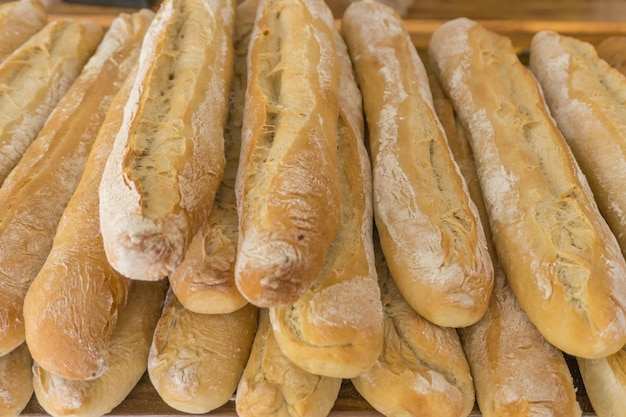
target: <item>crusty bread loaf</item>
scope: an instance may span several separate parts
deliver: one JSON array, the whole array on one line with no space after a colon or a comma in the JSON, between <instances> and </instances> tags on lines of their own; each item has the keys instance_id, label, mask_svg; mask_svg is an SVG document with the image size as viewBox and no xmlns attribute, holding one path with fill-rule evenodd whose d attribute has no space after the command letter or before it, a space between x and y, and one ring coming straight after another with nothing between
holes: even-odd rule
<instances>
[{"instance_id":1,"label":"crusty bread loaf","mask_svg":"<svg viewBox=\"0 0 626 417\"><path fill-rule=\"evenodd\" d=\"M532 75L519 60L509 39L484 29L481 25L468 19L462 18L447 22L434 32L429 47L430 61L445 91L451 99L470 141L499 259L520 305L544 337L559 349L576 356L591 357L605 356L618 350L626 343L626 280L626 265L616 240L598 210L587 183L566 143L549 113L540 88Z\"/></svg>"},{"instance_id":2,"label":"crusty bread loaf","mask_svg":"<svg viewBox=\"0 0 626 417\"><path fill-rule=\"evenodd\" d=\"M114 141L115 129L120 123L123 106L129 95L130 74L137 60L143 37L154 14L151 10L144 9L131 15L122 14L113 21L100 47L75 84L79 89L72 87L68 95L74 102L61 102L59 109L73 112L79 120L68 118L62 113L48 122L43 132L49 135L40 138L52 138L58 147L42 153L46 157L33 166L32 171L25 171L24 179L41 167L38 187L52 187L48 181L61 182L68 188L58 193L56 203L63 212L48 220L46 239L50 240L49 253L38 254L44 261L25 295L23 306L25 336L34 359L43 368L64 378L83 379L98 377L105 369L109 337L115 326L119 312L126 302L129 282L109 266L104 253L99 226L97 190L104 167ZM26 201L33 207L45 211L50 201L34 201L38 194ZM74 166L71 171L54 165L62 158ZM34 189L32 185L19 190L25 192ZM21 236L29 239L30 233L24 232ZM47 218L42 213L36 212L41 219ZM12 305L17 305L18 293Z\"/></svg>"},{"instance_id":3,"label":"crusty bread loaf","mask_svg":"<svg viewBox=\"0 0 626 417\"><path fill-rule=\"evenodd\" d=\"M267 309L260 309L259 324L250 356L238 386L235 400L237 415L241 417L324 417L328 415L338 396L342 381L340 378L321 376L309 373L296 365L285 356L277 343L272 330Z\"/></svg>"},{"instance_id":4,"label":"crusty bread loaf","mask_svg":"<svg viewBox=\"0 0 626 417\"><path fill-rule=\"evenodd\" d=\"M173 408L186 413L203 414L222 406L231 399L236 389L250 352L257 326L257 308L249 304L231 313L225 314L198 314L185 309L170 290L166 299L164 310L155 330L148 362L148 371L151 382L162 399Z\"/></svg>"},{"instance_id":5,"label":"crusty bread loaf","mask_svg":"<svg viewBox=\"0 0 626 417\"><path fill-rule=\"evenodd\" d=\"M161 279L172 273L179 264L192 238L206 221L223 174L224 164L223 130L226 119L233 62L232 38L235 16L236 0L166 0L161 5L144 40L136 82L124 112L124 119L105 169L100 187L100 224L107 258L114 268L131 279L150 280Z\"/></svg>"},{"instance_id":6,"label":"crusty bread loaf","mask_svg":"<svg viewBox=\"0 0 626 417\"><path fill-rule=\"evenodd\" d=\"M103 28L94 23L65 19L61 19L50 23L15 51L11 56L0 63L0 83L3 93L0 99L0 185L22 157L27 148L35 138L45 123L47 118L73 82L102 39Z\"/></svg>"},{"instance_id":7,"label":"crusty bread loaf","mask_svg":"<svg viewBox=\"0 0 626 417\"><path fill-rule=\"evenodd\" d=\"M39 0L15 0L0 4L0 63L14 51L45 26L48 20L48 15L43 3Z\"/></svg>"},{"instance_id":8,"label":"crusty bread loaf","mask_svg":"<svg viewBox=\"0 0 626 417\"><path fill-rule=\"evenodd\" d=\"M264 307L274 307L294 302L306 292L318 276L341 217L336 148L336 127L338 111L338 91L339 75L335 52L332 15L323 0L261 0L251 39L248 60L248 84L242 131L242 150L236 184L236 194L239 217L239 242L235 273L236 284L244 297L254 304Z\"/></svg>"},{"instance_id":9,"label":"crusty bread loaf","mask_svg":"<svg viewBox=\"0 0 626 417\"><path fill-rule=\"evenodd\" d=\"M355 388L376 410L386 416L413 415L439 417L456 417L467 416L472 410L475 402L474 391L470 370L455 328L446 328L438 326L421 317L403 298L391 275L381 249L379 242L375 239L376 267L380 286L385 317L384 321L385 331L383 350L375 364L367 371L361 375L352 379Z\"/></svg>"},{"instance_id":10,"label":"crusty bread loaf","mask_svg":"<svg viewBox=\"0 0 626 417\"><path fill-rule=\"evenodd\" d=\"M347 42L364 100L364 108L369 130L369 142L373 173L374 213L382 247L392 275L405 299L421 315L437 325L459 327L474 323L485 313L493 283L493 272L482 225L474 204L469 197L467 187L447 146L445 134L434 112L426 71L399 16L390 7L374 2L357 2L349 6L343 16L341 30Z\"/></svg>"},{"instance_id":11,"label":"crusty bread loaf","mask_svg":"<svg viewBox=\"0 0 626 417\"><path fill-rule=\"evenodd\" d=\"M148 356L154 330L160 317L167 289L167 281L159 282L133 282L128 297L128 303L120 315L119 321L113 333L109 347L109 365L104 373L94 380L69 380L47 372L36 363L33 369L33 385L38 403L52 416L66 416L99 417L109 412L124 400L146 371Z\"/></svg>"},{"instance_id":12,"label":"crusty bread loaf","mask_svg":"<svg viewBox=\"0 0 626 417\"><path fill-rule=\"evenodd\" d=\"M626 36L613 36L604 39L596 45L596 49L598 56L604 60L610 65L615 68L623 74L626 75Z\"/></svg>"},{"instance_id":13,"label":"crusty bread loaf","mask_svg":"<svg viewBox=\"0 0 626 417\"><path fill-rule=\"evenodd\" d=\"M27 405L33 394L33 376L32 369L33 361L26 344L24 342L10 352L0 357L0 416L5 417L16 417L20 415Z\"/></svg>"},{"instance_id":14,"label":"crusty bread loaf","mask_svg":"<svg viewBox=\"0 0 626 417\"><path fill-rule=\"evenodd\" d=\"M622 416L626 407L626 349L623 348L614 354L604 358L591 359L577 358L577 362L587 396L597 417L611 417Z\"/></svg>"},{"instance_id":15,"label":"crusty bread loaf","mask_svg":"<svg viewBox=\"0 0 626 417\"><path fill-rule=\"evenodd\" d=\"M599 208L616 237L624 254L626 254L626 196L624 192L626 185L626 77L599 57L593 45L569 36L562 36L555 32L541 30L531 40L529 67L541 85L546 102L561 131L588 181Z\"/></svg>"},{"instance_id":16,"label":"crusty bread loaf","mask_svg":"<svg viewBox=\"0 0 626 417\"><path fill-rule=\"evenodd\" d=\"M238 219L234 187L239 160L241 131L247 74L246 63L248 46L258 4L258 0L246 0L238 6L234 39L234 68L229 105L229 114L224 133L225 166L222 181L218 189L208 220L192 240L182 262L169 277L171 287L177 298L185 308L198 313L209 314L222 314L231 312L243 306L247 301L240 293L235 283L234 272L238 238Z\"/></svg>"},{"instance_id":17,"label":"crusty bread loaf","mask_svg":"<svg viewBox=\"0 0 626 417\"><path fill-rule=\"evenodd\" d=\"M363 373L372 366L380 354L383 341L383 315L375 267L372 238L373 228L371 169L364 143L364 125L361 94L357 86L347 48L339 33L335 32L337 54L340 70L339 115L337 127L337 146L340 186L342 198L342 215L340 225L328 251L324 265L318 278L309 291L293 304L270 309L270 317L276 341L287 358L310 373L339 378L350 378Z\"/></svg>"}]
</instances>

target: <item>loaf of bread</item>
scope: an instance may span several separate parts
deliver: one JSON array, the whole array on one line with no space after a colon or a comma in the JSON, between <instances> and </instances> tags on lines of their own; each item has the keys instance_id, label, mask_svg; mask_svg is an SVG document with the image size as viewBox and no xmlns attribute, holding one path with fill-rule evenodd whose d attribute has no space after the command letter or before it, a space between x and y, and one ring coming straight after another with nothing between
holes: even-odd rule
<instances>
[{"instance_id":1,"label":"loaf of bread","mask_svg":"<svg viewBox=\"0 0 626 417\"><path fill-rule=\"evenodd\" d=\"M443 87L453 104L470 142L499 260L521 307L544 337L558 348L575 356L590 357L606 356L619 350L626 342L625 312L626 302L626 264L614 236L599 212L588 185L564 139L550 115L539 86L532 75L519 60L509 39L487 30L477 23L464 17L446 23L434 32L429 47L430 61Z\"/></svg>"},{"instance_id":2,"label":"loaf of bread","mask_svg":"<svg viewBox=\"0 0 626 417\"><path fill-rule=\"evenodd\" d=\"M238 240L238 219L234 189L239 160L241 129L245 96L247 69L246 61L249 41L257 10L258 0L246 0L238 6L235 26L234 45L234 69L229 103L229 113L224 134L224 145L225 161L224 174L216 195L208 220L192 240L182 262L169 277L171 287L177 298L185 308L197 313L208 314L222 314L232 312L246 304L247 300L241 295L235 283L234 272Z\"/></svg>"},{"instance_id":3,"label":"loaf of bread","mask_svg":"<svg viewBox=\"0 0 626 417\"><path fill-rule=\"evenodd\" d=\"M474 204L469 197L467 187L447 146L445 134L434 111L426 71L399 16L389 7L379 3L361 1L349 6L343 16L341 30L347 42L364 100L364 108L369 130L369 142L373 173L374 213L382 247L392 275L403 297L421 316L440 326L461 327L474 323L485 313L493 284L493 270L482 225Z\"/></svg>"},{"instance_id":4,"label":"loaf of bread","mask_svg":"<svg viewBox=\"0 0 626 417\"><path fill-rule=\"evenodd\" d=\"M64 19L50 22L6 59L0 63L0 83L3 87L0 99L0 186L8 175L22 157L25 151L40 131L52 111L64 95L102 39L103 29L95 23Z\"/></svg>"},{"instance_id":5,"label":"loaf of bread","mask_svg":"<svg viewBox=\"0 0 626 417\"><path fill-rule=\"evenodd\" d=\"M206 221L223 174L224 162L223 130L226 119L233 62L232 36L234 28L236 0L166 0L161 5L143 43L136 81L124 112L124 118L100 184L100 222L107 259L116 270L131 279L158 280L172 273L182 260L192 238Z\"/></svg>"},{"instance_id":6,"label":"loaf of bread","mask_svg":"<svg viewBox=\"0 0 626 417\"><path fill-rule=\"evenodd\" d=\"M598 56L592 44L550 31L540 31L531 40L529 67L541 85L546 102L588 182L600 210L617 239L623 254L626 254L626 196L624 192L626 185L626 77Z\"/></svg>"},{"instance_id":7,"label":"loaf of bread","mask_svg":"<svg viewBox=\"0 0 626 417\"><path fill-rule=\"evenodd\" d=\"M39 405L52 416L89 416L98 417L108 413L125 399L146 371L148 356L154 330L160 317L167 289L167 281L159 282L133 282L129 292L127 305L121 313L118 324L113 333L109 347L109 365L105 372L96 379L88 380L69 380L47 372L36 363L33 369L33 379L34 391Z\"/></svg>"},{"instance_id":8,"label":"loaf of bread","mask_svg":"<svg viewBox=\"0 0 626 417\"><path fill-rule=\"evenodd\" d=\"M228 402L234 394L249 356L257 326L257 308L249 304L229 314L198 314L185 309L170 290L166 299L164 310L155 330L148 361L148 371L151 382L162 399L173 408L186 413L203 414L218 408Z\"/></svg>"},{"instance_id":9,"label":"loaf of bread","mask_svg":"<svg viewBox=\"0 0 626 417\"><path fill-rule=\"evenodd\" d=\"M20 415L27 405L33 394L33 375L32 371L33 361L26 344L24 342L10 352L0 357L0 416L5 417L16 417Z\"/></svg>"},{"instance_id":10,"label":"loaf of bread","mask_svg":"<svg viewBox=\"0 0 626 417\"><path fill-rule=\"evenodd\" d=\"M251 39L248 58L249 72L241 142L242 151L236 182L236 194L239 217L239 242L235 273L236 284L243 296L256 306L274 307L293 303L305 293L317 278L341 218L340 195L337 164L336 135L339 75L334 42L332 14L323 0L261 0Z\"/></svg>"},{"instance_id":11,"label":"loaf of bread","mask_svg":"<svg viewBox=\"0 0 626 417\"><path fill-rule=\"evenodd\" d=\"M48 15L43 3L39 0L15 0L0 4L0 63L14 51L45 26L48 20Z\"/></svg>"},{"instance_id":12,"label":"loaf of bread","mask_svg":"<svg viewBox=\"0 0 626 417\"><path fill-rule=\"evenodd\" d=\"M267 309L260 309L258 327L248 362L239 383L235 400L237 415L241 417L326 417L330 412L338 396L342 382L341 378L322 376L309 373L293 363L285 356L274 337Z\"/></svg>"},{"instance_id":13,"label":"loaf of bread","mask_svg":"<svg viewBox=\"0 0 626 417\"><path fill-rule=\"evenodd\" d=\"M577 358L577 362L587 396L597 417L609 417L622 416L626 407L626 350L622 349L614 354L603 358L591 359Z\"/></svg>"},{"instance_id":14,"label":"loaf of bread","mask_svg":"<svg viewBox=\"0 0 626 417\"><path fill-rule=\"evenodd\" d=\"M475 402L474 389L469 367L460 342L456 329L437 326L420 316L403 298L390 273L379 242L375 239L376 255L376 266L385 316L384 320L385 334L382 353L374 365L367 371L361 375L352 379L354 386L367 402L382 414L387 416L412 415L439 417L455 417L468 416L472 410Z\"/></svg>"},{"instance_id":15,"label":"loaf of bread","mask_svg":"<svg viewBox=\"0 0 626 417\"><path fill-rule=\"evenodd\" d=\"M361 95L356 82L347 48L339 33L335 32L337 57L340 69L339 114L337 125L337 147L342 213L340 224L328 251L324 265L318 278L309 291L293 304L270 309L270 317L276 341L287 358L310 373L339 378L350 378L361 374L370 368L380 355L383 341L383 315L375 266L372 239L373 227L371 170L368 156L364 143L364 126Z\"/></svg>"},{"instance_id":16,"label":"loaf of bread","mask_svg":"<svg viewBox=\"0 0 626 417\"><path fill-rule=\"evenodd\" d=\"M599 57L606 61L610 65L615 68L623 74L626 75L626 36L613 36L604 39L596 45L596 51Z\"/></svg>"}]
</instances>

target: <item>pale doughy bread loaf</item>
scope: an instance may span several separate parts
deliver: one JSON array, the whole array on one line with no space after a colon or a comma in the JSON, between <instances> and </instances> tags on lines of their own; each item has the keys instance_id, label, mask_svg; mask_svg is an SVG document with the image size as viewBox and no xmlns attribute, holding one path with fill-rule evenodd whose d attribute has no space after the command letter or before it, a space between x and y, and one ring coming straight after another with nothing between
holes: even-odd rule
<instances>
[{"instance_id":1,"label":"pale doughy bread loaf","mask_svg":"<svg viewBox=\"0 0 626 417\"><path fill-rule=\"evenodd\" d=\"M32 369L33 361L26 344L24 342L10 352L0 357L0 416L5 417L15 417L20 415L27 405L33 394L33 376Z\"/></svg>"},{"instance_id":2,"label":"pale doughy bread loaf","mask_svg":"<svg viewBox=\"0 0 626 417\"><path fill-rule=\"evenodd\" d=\"M243 296L257 306L274 307L295 302L307 291L318 276L341 217L336 147L339 72L335 52L332 15L323 0L261 0L251 39L248 60L248 84L242 131L241 156L236 183L236 193L239 217L239 243L235 272L236 284Z\"/></svg>"},{"instance_id":3,"label":"pale doughy bread loaf","mask_svg":"<svg viewBox=\"0 0 626 417\"><path fill-rule=\"evenodd\" d=\"M172 289L183 306L192 311L205 314L219 314L228 313L242 307L247 301L240 293L235 283L234 272L238 238L238 220L234 187L239 160L241 131L247 74L246 63L249 40L256 14L258 0L248 0L238 6L235 28L234 43L235 62L230 96L229 114L224 133L225 165L223 178L216 195L208 220L192 240L182 262L169 278Z\"/></svg>"},{"instance_id":4,"label":"pale doughy bread loaf","mask_svg":"<svg viewBox=\"0 0 626 417\"><path fill-rule=\"evenodd\" d=\"M457 333L455 329L440 327L423 318L404 300L391 275L379 244L376 240L376 263L385 317L384 321L385 333L382 353L372 368L352 380L356 389L376 410L386 416L415 415L427 417L456 417L467 416L472 410L475 402L474 391L470 370Z\"/></svg>"},{"instance_id":5,"label":"pale doughy bread loaf","mask_svg":"<svg viewBox=\"0 0 626 417\"><path fill-rule=\"evenodd\" d=\"M102 38L103 29L94 23L65 19L61 19L48 24L14 52L11 56L0 63L0 83L3 87L0 99L0 186L22 157L28 147L42 128L47 118L79 74L84 65L94 52Z\"/></svg>"},{"instance_id":6,"label":"pale doughy bread loaf","mask_svg":"<svg viewBox=\"0 0 626 417\"><path fill-rule=\"evenodd\" d=\"M16 0L0 4L0 63L2 61L32 36L45 26L48 20L48 15L43 3L39 0Z\"/></svg>"},{"instance_id":7,"label":"pale doughy bread loaf","mask_svg":"<svg viewBox=\"0 0 626 417\"><path fill-rule=\"evenodd\" d=\"M364 100L364 108L369 130L369 142L373 173L374 213L382 247L392 275L405 299L423 317L441 326L460 327L474 323L485 313L493 283L493 272L482 225L474 204L469 197L467 187L447 146L445 134L434 111L426 71L399 16L389 7L373 2L357 2L348 7L343 17L341 29L348 45Z\"/></svg>"},{"instance_id":8,"label":"pale doughy bread loaf","mask_svg":"<svg viewBox=\"0 0 626 417\"><path fill-rule=\"evenodd\" d=\"M328 251L324 265L316 282L298 301L287 306L270 309L270 317L275 337L282 351L294 363L310 373L340 378L350 378L363 373L372 366L380 354L383 340L383 315L375 266L372 239L373 227L371 169L364 143L364 126L361 95L355 80L351 63L346 46L340 35L336 32L336 49L340 68L339 117L337 128L337 146L340 186L342 197L342 215L340 225Z\"/></svg>"},{"instance_id":9,"label":"pale doughy bread loaf","mask_svg":"<svg viewBox=\"0 0 626 417\"><path fill-rule=\"evenodd\" d=\"M124 119L105 169L100 187L100 223L107 257L114 268L131 279L150 280L161 279L172 273L182 260L192 238L206 221L223 174L224 164L223 130L226 119L233 62L232 38L235 16L236 0L166 0L162 4L146 35L141 52L138 74L124 113Z\"/></svg>"},{"instance_id":10,"label":"pale doughy bread loaf","mask_svg":"<svg viewBox=\"0 0 626 417\"><path fill-rule=\"evenodd\" d=\"M186 413L203 414L222 406L230 400L235 392L250 352L257 326L257 308L249 304L236 311L226 314L198 314L185 309L170 290L167 297L163 313L155 331L148 361L148 369L150 380L161 397L169 406Z\"/></svg>"},{"instance_id":11,"label":"pale doughy bread loaf","mask_svg":"<svg viewBox=\"0 0 626 417\"><path fill-rule=\"evenodd\" d=\"M587 396L597 417L613 417L622 416L626 407L626 349L623 348L614 354L604 358L591 359L577 358L577 362Z\"/></svg>"},{"instance_id":12,"label":"pale doughy bread loaf","mask_svg":"<svg viewBox=\"0 0 626 417\"><path fill-rule=\"evenodd\" d=\"M588 181L601 212L617 238L623 254L626 254L626 163L626 77L599 57L593 45L574 38L547 31L536 33L531 42L529 67L540 83L547 103L551 112Z\"/></svg>"},{"instance_id":13,"label":"pale doughy bread loaf","mask_svg":"<svg viewBox=\"0 0 626 417\"><path fill-rule=\"evenodd\" d=\"M456 110L470 141L499 260L520 305L544 337L558 348L573 355L588 357L606 356L619 350L626 341L626 318L624 312L626 305L626 265L616 240L599 212L587 183L566 143L549 113L540 88L532 75L519 60L509 39L486 30L475 22L462 18L445 23L432 36L429 49L431 64Z\"/></svg>"},{"instance_id":14,"label":"pale doughy bread loaf","mask_svg":"<svg viewBox=\"0 0 626 417\"><path fill-rule=\"evenodd\" d=\"M615 68L623 74L626 75L626 36L613 36L605 39L596 45L596 49L598 56L604 60L610 65Z\"/></svg>"},{"instance_id":15,"label":"pale doughy bread loaf","mask_svg":"<svg viewBox=\"0 0 626 417\"><path fill-rule=\"evenodd\" d=\"M321 376L309 373L291 362L282 352L274 337L269 318L269 312L265 309L260 309L259 324L250 357L238 386L236 398L236 412L241 417L324 417L329 414L338 396L342 381L340 378Z\"/></svg>"},{"instance_id":16,"label":"pale doughy bread loaf","mask_svg":"<svg viewBox=\"0 0 626 417\"><path fill-rule=\"evenodd\" d=\"M154 330L160 317L167 289L167 281L159 282L133 282L128 297L128 303L120 315L119 321L113 333L109 347L109 365L104 373L95 379L86 381L64 379L48 372L36 364L33 369L33 378L34 390L38 402L46 412L55 417L62 416L98 417L108 413L125 399L146 371L148 356Z\"/></svg>"},{"instance_id":17,"label":"pale doughy bread loaf","mask_svg":"<svg viewBox=\"0 0 626 417\"><path fill-rule=\"evenodd\" d=\"M59 109L73 111L78 120L61 117L49 121L43 132L50 127L56 129L49 137L54 139L58 148L51 147L45 158L33 165L32 171L25 172L25 178L41 166L46 166L39 173L39 187L52 187L45 181L57 181L76 188L58 192L57 205L67 204L56 224L49 219L52 245L49 252L40 254L45 260L30 286L23 304L25 336L34 360L47 370L64 378L83 379L98 377L105 369L109 337L115 326L119 312L126 302L128 281L110 267L105 257L99 226L97 190L104 167L114 141L115 129L120 123L123 107L129 93L133 67L136 63L144 34L154 14L145 8L131 15L125 14L118 16L112 23L98 51L75 84L84 86L80 91L72 86L68 98L74 98L74 103L61 102ZM71 170L55 167L55 162L64 159L74 166ZM29 203L45 212L48 201L30 202ZM23 187L24 192L34 188ZM24 233L24 239L31 235Z\"/></svg>"}]
</instances>

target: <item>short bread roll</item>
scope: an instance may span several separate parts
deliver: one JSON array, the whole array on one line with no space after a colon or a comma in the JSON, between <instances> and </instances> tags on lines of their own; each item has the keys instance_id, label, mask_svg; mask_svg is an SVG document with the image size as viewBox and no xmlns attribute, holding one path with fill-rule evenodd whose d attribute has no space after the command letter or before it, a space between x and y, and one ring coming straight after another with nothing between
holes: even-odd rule
<instances>
[{"instance_id":1,"label":"short bread roll","mask_svg":"<svg viewBox=\"0 0 626 417\"><path fill-rule=\"evenodd\" d=\"M626 264L614 236L599 212L588 185L564 139L550 115L536 80L519 60L509 39L486 30L475 22L462 18L445 23L432 36L429 51L434 71L451 100L470 141L499 260L521 307L544 337L559 349L576 356L599 357L614 353L626 343Z\"/></svg>"},{"instance_id":2,"label":"short bread roll","mask_svg":"<svg viewBox=\"0 0 626 417\"><path fill-rule=\"evenodd\" d=\"M48 15L43 3L39 0L15 0L0 4L0 63L15 50L46 25L48 19Z\"/></svg>"},{"instance_id":3,"label":"short bread roll","mask_svg":"<svg viewBox=\"0 0 626 417\"><path fill-rule=\"evenodd\" d=\"M623 348L614 354L604 358L591 359L577 358L577 362L586 392L593 409L597 417L614 417L623 415L626 405L626 349Z\"/></svg>"},{"instance_id":4,"label":"short bread roll","mask_svg":"<svg viewBox=\"0 0 626 417\"><path fill-rule=\"evenodd\" d=\"M116 270L131 279L158 280L172 273L182 260L192 238L206 220L223 174L224 164L223 130L226 119L233 62L233 36L236 0L167 0L162 3L147 33L142 47L136 81L125 109L123 121L100 184L100 222L107 259Z\"/></svg>"},{"instance_id":5,"label":"short bread roll","mask_svg":"<svg viewBox=\"0 0 626 417\"><path fill-rule=\"evenodd\" d=\"M26 407L33 394L33 374L32 369L33 363L32 358L25 343L23 343L10 352L0 357L0 399L0 416L5 417L18 417Z\"/></svg>"},{"instance_id":6,"label":"short bread roll","mask_svg":"<svg viewBox=\"0 0 626 417\"><path fill-rule=\"evenodd\" d=\"M475 323L485 313L493 282L493 271L481 222L474 204L469 197L467 187L447 146L445 134L434 111L426 71L399 16L389 7L379 3L362 1L351 4L344 13L341 28L347 43L363 95L365 115L368 123L373 175L374 213L382 247L392 275L403 297L423 317L440 326L459 327Z\"/></svg>"},{"instance_id":7,"label":"short bread roll","mask_svg":"<svg viewBox=\"0 0 626 417\"><path fill-rule=\"evenodd\" d=\"M248 82L242 134L242 149L236 184L236 194L239 217L239 242L235 273L236 284L243 296L253 304L264 307L274 307L293 303L303 295L317 278L341 217L336 142L337 130L339 70L336 60L332 14L323 0L261 0L251 39L248 60Z\"/></svg>"}]
</instances>

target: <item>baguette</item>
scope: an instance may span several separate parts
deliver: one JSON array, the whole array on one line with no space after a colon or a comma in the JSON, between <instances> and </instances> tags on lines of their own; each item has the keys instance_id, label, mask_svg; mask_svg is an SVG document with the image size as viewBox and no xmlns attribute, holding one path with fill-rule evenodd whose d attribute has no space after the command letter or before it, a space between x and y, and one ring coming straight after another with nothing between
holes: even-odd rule
<instances>
[{"instance_id":1,"label":"baguette","mask_svg":"<svg viewBox=\"0 0 626 417\"><path fill-rule=\"evenodd\" d=\"M599 57L593 45L574 38L547 31L540 31L531 40L529 67L541 85L548 106L587 180L600 210L617 239L623 254L626 254L626 198L623 194L626 182L626 77Z\"/></svg>"},{"instance_id":2,"label":"baguette","mask_svg":"<svg viewBox=\"0 0 626 417\"><path fill-rule=\"evenodd\" d=\"M354 77L352 66L345 43L339 34L335 32L337 54L340 70L339 112L337 141L339 174L342 198L342 212L341 223L328 251L324 265L316 283L298 300L289 306L270 308L270 317L276 341L287 358L310 373L339 378L351 378L364 372L372 366L380 354L383 341L383 314L374 261L372 237L373 222L371 192L371 169L364 143L364 125L360 93Z\"/></svg>"},{"instance_id":3,"label":"baguette","mask_svg":"<svg viewBox=\"0 0 626 417\"><path fill-rule=\"evenodd\" d=\"M154 330L160 317L167 289L167 281L159 282L133 282L128 297L128 303L120 315L119 322L113 333L109 347L109 366L103 374L92 380L69 380L50 373L36 363L33 369L33 379L34 391L38 402L46 412L53 416L89 416L98 417L108 413L125 399L146 371L148 356Z\"/></svg>"},{"instance_id":4,"label":"baguette","mask_svg":"<svg viewBox=\"0 0 626 417\"><path fill-rule=\"evenodd\" d=\"M522 308L543 336L559 349L575 356L590 357L606 356L619 350L626 342L625 314L626 298L626 265L616 240L599 212L587 183L566 143L550 115L537 82L519 60L509 39L486 30L477 23L461 17L448 22L435 31L430 43L429 52L434 71L452 102L471 144L499 261Z\"/></svg>"},{"instance_id":5,"label":"baguette","mask_svg":"<svg viewBox=\"0 0 626 417\"><path fill-rule=\"evenodd\" d=\"M267 309L260 309L259 324L250 356L238 386L235 401L237 415L241 417L324 417L329 414L338 396L342 379L312 374L294 364L283 353L274 337Z\"/></svg>"},{"instance_id":6,"label":"baguette","mask_svg":"<svg viewBox=\"0 0 626 417\"><path fill-rule=\"evenodd\" d=\"M33 361L26 344L23 343L10 352L0 357L0 399L0 416L5 417L18 417L26 407L33 394L33 387L32 370Z\"/></svg>"},{"instance_id":7,"label":"baguette","mask_svg":"<svg viewBox=\"0 0 626 417\"><path fill-rule=\"evenodd\" d=\"M231 313L225 314L198 314L185 309L170 290L167 296L162 316L156 327L148 360L148 373L151 381L157 392L166 403L177 410L187 413L205 414L227 403L235 392L250 352L257 326L257 308L249 304Z\"/></svg>"},{"instance_id":8,"label":"baguette","mask_svg":"<svg viewBox=\"0 0 626 417\"><path fill-rule=\"evenodd\" d=\"M614 36L606 38L596 45L596 50L599 57L604 60L610 65L615 68L623 74L626 75L626 36Z\"/></svg>"},{"instance_id":9,"label":"baguette","mask_svg":"<svg viewBox=\"0 0 626 417\"><path fill-rule=\"evenodd\" d=\"M39 0L15 0L0 4L0 63L4 60L14 51L40 30L47 24L48 16L47 11L43 3Z\"/></svg>"},{"instance_id":10,"label":"baguette","mask_svg":"<svg viewBox=\"0 0 626 417\"><path fill-rule=\"evenodd\" d=\"M475 324L458 330L473 378L477 401L482 417L546 415L568 417L580 416L581 412L569 368L562 353L544 339L521 309L506 280L493 246L489 227L484 227L493 263L496 268L493 292L485 315ZM472 152L463 128L456 121L453 108L435 77L431 76L431 87L436 111L445 129L450 148L468 184L470 195L476 204L484 224L489 223L473 160Z\"/></svg>"},{"instance_id":11,"label":"baguette","mask_svg":"<svg viewBox=\"0 0 626 417\"><path fill-rule=\"evenodd\" d=\"M614 354L607 357L593 359L577 358L577 362L585 389L588 398L597 417L614 417L623 415L626 405L626 350L623 348Z\"/></svg>"},{"instance_id":12,"label":"baguette","mask_svg":"<svg viewBox=\"0 0 626 417\"><path fill-rule=\"evenodd\" d=\"M474 389L469 367L456 330L438 326L421 317L403 298L390 273L379 242L375 239L376 265L385 316L384 321L385 333L382 353L374 365L366 372L352 379L354 386L367 402L383 415L390 416L410 415L446 417L455 417L468 416L472 410L475 402Z\"/></svg>"},{"instance_id":13,"label":"baguette","mask_svg":"<svg viewBox=\"0 0 626 417\"><path fill-rule=\"evenodd\" d=\"M162 4L146 35L141 52L137 78L124 112L123 121L100 183L100 221L105 250L109 261L116 270L131 279L158 280L172 273L182 260L192 238L206 220L223 174L224 164L223 134L233 65L232 39L236 0L166 0Z\"/></svg>"},{"instance_id":14,"label":"baguette","mask_svg":"<svg viewBox=\"0 0 626 417\"><path fill-rule=\"evenodd\" d=\"M22 157L28 147L42 128L47 118L79 74L84 65L94 52L102 38L103 29L94 23L66 19L62 19L50 23L15 51L11 56L0 63L0 84L2 88L0 99L0 186L8 175Z\"/></svg>"},{"instance_id":15,"label":"baguette","mask_svg":"<svg viewBox=\"0 0 626 417\"><path fill-rule=\"evenodd\" d=\"M232 312L246 304L247 300L241 295L235 284L234 271L238 238L238 220L234 187L239 160L241 129L247 75L246 64L248 45L258 3L258 0L247 0L238 6L234 40L235 63L230 98L229 114L224 136L225 162L224 174L216 195L208 220L192 240L182 262L169 278L171 287L177 298L185 308L197 313L208 314L222 314Z\"/></svg>"},{"instance_id":16,"label":"baguette","mask_svg":"<svg viewBox=\"0 0 626 417\"><path fill-rule=\"evenodd\" d=\"M449 327L463 327L474 323L485 313L493 284L493 271L482 225L475 206L469 197L467 187L449 150L444 132L434 111L426 71L399 16L389 7L379 3L363 1L351 4L344 13L341 29L348 45L364 100L364 108L369 130L369 142L373 173L374 215L382 246L391 274L404 298L423 317L438 325Z\"/></svg>"},{"instance_id":17,"label":"baguette","mask_svg":"<svg viewBox=\"0 0 626 417\"><path fill-rule=\"evenodd\" d=\"M341 217L336 148L336 133L339 75L335 52L332 15L323 0L262 0L251 38L248 59L248 81L242 131L241 156L236 182L236 194L239 217L239 240L235 274L236 286L249 302L262 307L275 307L295 302L308 290L318 276Z\"/></svg>"}]
</instances>

